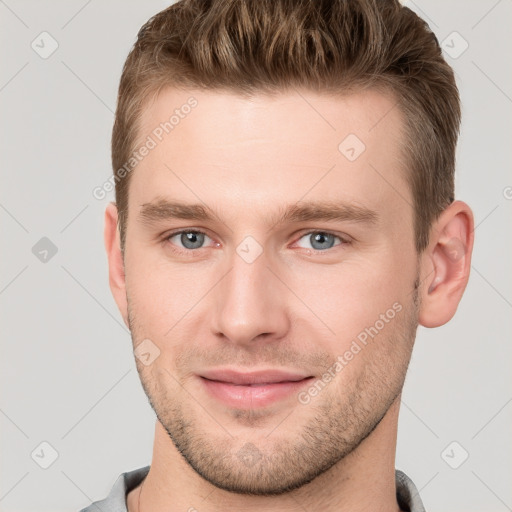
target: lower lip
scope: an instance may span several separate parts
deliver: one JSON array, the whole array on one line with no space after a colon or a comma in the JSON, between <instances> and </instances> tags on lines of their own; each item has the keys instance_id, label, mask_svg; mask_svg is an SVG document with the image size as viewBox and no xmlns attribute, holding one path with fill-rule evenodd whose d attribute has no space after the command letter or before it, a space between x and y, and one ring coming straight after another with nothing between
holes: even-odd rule
<instances>
[{"instance_id":1,"label":"lower lip","mask_svg":"<svg viewBox=\"0 0 512 512\"><path fill-rule=\"evenodd\" d=\"M200 378L209 394L229 406L240 408L254 408L266 406L283 399L299 391L303 387L313 380L313 376L299 381L290 381L249 386L247 385L236 385L224 382L209 380L202 377Z\"/></svg>"}]
</instances>

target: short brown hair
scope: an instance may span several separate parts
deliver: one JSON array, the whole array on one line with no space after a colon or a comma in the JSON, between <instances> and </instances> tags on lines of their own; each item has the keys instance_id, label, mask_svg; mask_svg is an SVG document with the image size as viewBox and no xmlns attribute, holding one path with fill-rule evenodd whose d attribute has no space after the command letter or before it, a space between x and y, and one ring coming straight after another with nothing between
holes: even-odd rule
<instances>
[{"instance_id":1,"label":"short brown hair","mask_svg":"<svg viewBox=\"0 0 512 512\"><path fill-rule=\"evenodd\" d=\"M130 173L125 170L121 180L117 172L129 159L137 142L139 121L148 100L166 86L225 90L245 95L260 93L278 93L294 86L335 94L370 88L391 92L405 119L404 143L407 177L413 198L416 252L421 253L428 244L431 224L454 199L455 151L461 117L459 96L452 69L444 60L437 39L426 23L412 11L395 0L181 0L149 19L142 27L125 63L121 77L112 140L112 158L122 251L125 246Z\"/></svg>"}]
</instances>

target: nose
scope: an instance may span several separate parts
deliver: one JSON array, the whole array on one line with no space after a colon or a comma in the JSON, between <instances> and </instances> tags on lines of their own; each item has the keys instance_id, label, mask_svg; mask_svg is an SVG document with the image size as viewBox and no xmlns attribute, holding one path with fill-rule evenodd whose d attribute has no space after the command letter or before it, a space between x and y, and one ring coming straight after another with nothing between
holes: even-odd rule
<instances>
[{"instance_id":1,"label":"nose","mask_svg":"<svg viewBox=\"0 0 512 512\"><path fill-rule=\"evenodd\" d=\"M264 251L257 259L249 263L236 253L233 254L231 269L214 289L214 297L215 303L213 324L214 334L239 345L253 345L257 340L260 344L263 339L269 341L279 339L286 335L290 327L290 317L287 307L289 303L286 286L282 283L287 281L285 276L275 277L280 274L279 265L274 265L270 268L270 260Z\"/></svg>"}]
</instances>

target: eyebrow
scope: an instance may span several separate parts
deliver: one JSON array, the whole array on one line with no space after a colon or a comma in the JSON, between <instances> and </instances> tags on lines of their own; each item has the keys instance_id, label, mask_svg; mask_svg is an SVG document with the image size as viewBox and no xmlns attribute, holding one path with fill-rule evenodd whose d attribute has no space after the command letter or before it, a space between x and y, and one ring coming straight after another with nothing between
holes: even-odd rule
<instances>
[{"instance_id":1,"label":"eyebrow","mask_svg":"<svg viewBox=\"0 0 512 512\"><path fill-rule=\"evenodd\" d=\"M286 205L265 219L270 226L291 222L318 221L349 221L374 225L378 223L379 217L377 212L366 207L337 201L302 201L290 205ZM150 225L162 221L176 219L200 221L215 221L225 223L214 210L203 204L192 204L160 198L151 202L142 204L139 214L139 220L144 224Z\"/></svg>"}]
</instances>

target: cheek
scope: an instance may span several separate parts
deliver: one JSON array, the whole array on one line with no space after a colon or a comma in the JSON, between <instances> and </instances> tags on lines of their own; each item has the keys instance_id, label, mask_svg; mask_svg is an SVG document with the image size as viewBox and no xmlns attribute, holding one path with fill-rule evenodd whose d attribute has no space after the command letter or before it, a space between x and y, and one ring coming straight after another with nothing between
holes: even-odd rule
<instances>
[{"instance_id":1,"label":"cheek","mask_svg":"<svg viewBox=\"0 0 512 512\"><path fill-rule=\"evenodd\" d=\"M208 293L219 279L219 272L211 265L207 266L193 263L189 264L173 264L161 257L155 258L148 252L146 256L142 252L131 258L130 264L127 268L126 281L127 293L131 308L139 327L140 334L171 343L173 337L184 328L188 321L208 303Z\"/></svg>"},{"instance_id":2,"label":"cheek","mask_svg":"<svg viewBox=\"0 0 512 512\"><path fill-rule=\"evenodd\" d=\"M339 344L356 335L365 328L372 325L396 303L406 301L414 279L414 267L394 250L381 250L370 256L349 259L338 265L296 265L286 281L299 299L293 309L298 316L315 316L322 321Z\"/></svg>"}]
</instances>

